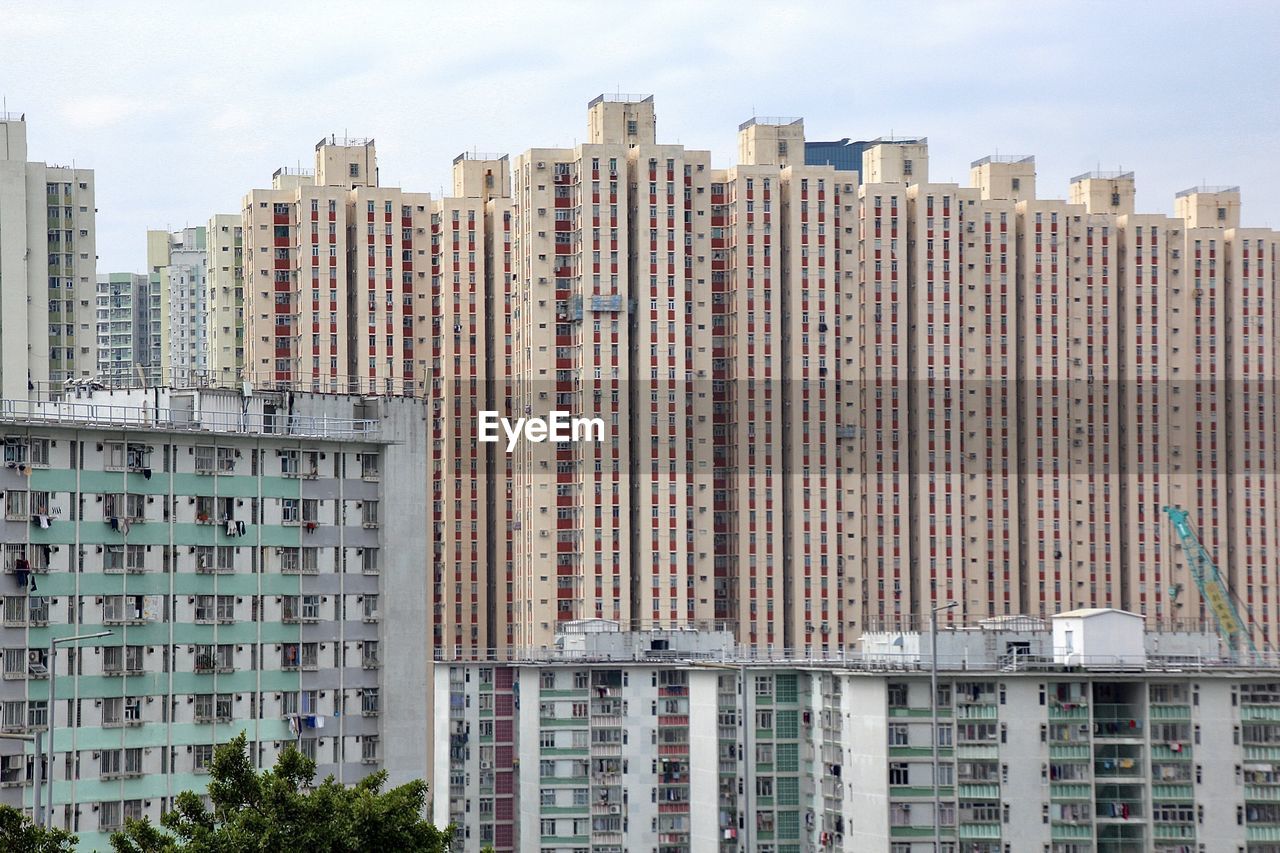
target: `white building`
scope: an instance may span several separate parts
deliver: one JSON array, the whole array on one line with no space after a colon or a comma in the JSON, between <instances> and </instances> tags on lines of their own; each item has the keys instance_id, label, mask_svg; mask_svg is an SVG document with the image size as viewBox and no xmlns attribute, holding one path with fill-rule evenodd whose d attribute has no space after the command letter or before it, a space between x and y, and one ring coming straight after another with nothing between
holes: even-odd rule
<instances>
[{"instance_id":1,"label":"white building","mask_svg":"<svg viewBox=\"0 0 1280 853\"><path fill-rule=\"evenodd\" d=\"M96 251L94 171L28 161L26 124L24 115L0 113L0 396L7 399L24 398L47 383L92 377L97 365L95 326Z\"/></svg>"},{"instance_id":2,"label":"white building","mask_svg":"<svg viewBox=\"0 0 1280 853\"><path fill-rule=\"evenodd\" d=\"M1217 657L1217 637L1199 632L1134 632L1142 617L1117 611L1092 611L1046 620L1008 618L940 632L936 717L930 700L927 635L889 633L865 638L866 652L840 661L768 661L740 653L730 635L671 631L615 633L607 623L571 623L557 644L502 662L439 663L435 675L436 700L447 709L435 722L434 821L461 826L461 849L557 853L634 850L787 853L818 851L917 853L934 850L935 826L945 853L1086 853L1194 853L1216 851L1275 853L1280 832L1280 777L1271 768L1280 758L1280 731L1271 723L1280 704L1280 660L1241 670ZM1054 660L1067 630L1078 653L1070 666Z\"/></svg>"},{"instance_id":3,"label":"white building","mask_svg":"<svg viewBox=\"0 0 1280 853\"><path fill-rule=\"evenodd\" d=\"M158 333L154 341L159 347L159 364L163 383L181 386L203 380L208 372L209 360L206 228L190 227L178 232L149 231L147 235L148 267L151 272L152 287L159 296L160 311Z\"/></svg>"}]
</instances>

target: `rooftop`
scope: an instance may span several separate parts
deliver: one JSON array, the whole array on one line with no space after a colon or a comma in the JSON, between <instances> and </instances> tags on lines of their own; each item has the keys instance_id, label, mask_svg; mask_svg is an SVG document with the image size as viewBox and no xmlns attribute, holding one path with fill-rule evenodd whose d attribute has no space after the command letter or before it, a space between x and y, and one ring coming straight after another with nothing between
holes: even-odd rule
<instances>
[{"instance_id":1,"label":"rooftop","mask_svg":"<svg viewBox=\"0 0 1280 853\"><path fill-rule=\"evenodd\" d=\"M905 136L895 136L891 135L876 138L867 142L868 146L883 144L894 144L898 145L917 144L927 144L927 137Z\"/></svg>"},{"instance_id":2,"label":"rooftop","mask_svg":"<svg viewBox=\"0 0 1280 853\"><path fill-rule=\"evenodd\" d=\"M739 125L739 131L744 130L755 125L782 126L803 125L803 117L783 116L755 116Z\"/></svg>"},{"instance_id":3,"label":"rooftop","mask_svg":"<svg viewBox=\"0 0 1280 853\"><path fill-rule=\"evenodd\" d=\"M939 670L998 673L1037 672L1210 672L1228 675L1259 671L1272 678L1280 669L1280 654L1245 654L1234 660L1222 649L1217 633L1199 621L1155 624L1144 633L1139 623L1131 636L1119 637L1110 622L1083 630L1073 643L1070 633L1064 636L1067 646L1057 648L1051 618L1015 615L980 620L977 624L943 628L937 633ZM562 623L552 646L514 648L500 655L490 653L489 662L536 665L598 663L805 667L869 673L929 671L930 667L930 634L900 627L868 631L859 639L859 648L837 648L820 655L791 649L757 649L734 642L731 623L702 621L685 625L656 623L628 631L612 620L594 619ZM1108 608L1083 608L1056 615L1078 618L1114 613L1142 620L1141 615ZM463 660L437 648L437 661Z\"/></svg>"},{"instance_id":4,"label":"rooftop","mask_svg":"<svg viewBox=\"0 0 1280 853\"><path fill-rule=\"evenodd\" d=\"M1175 197L1180 198L1196 194L1240 193L1240 187L1227 185L1201 185L1185 189L1176 193Z\"/></svg>"},{"instance_id":5,"label":"rooftop","mask_svg":"<svg viewBox=\"0 0 1280 853\"><path fill-rule=\"evenodd\" d=\"M368 137L339 137L335 135L331 135L320 140L315 146L316 151L325 146L358 147L366 147L374 144L374 138Z\"/></svg>"},{"instance_id":6,"label":"rooftop","mask_svg":"<svg viewBox=\"0 0 1280 853\"><path fill-rule=\"evenodd\" d=\"M273 172L273 177L277 177L286 175L310 177L314 177L314 169L310 169L297 167L280 167Z\"/></svg>"},{"instance_id":7,"label":"rooftop","mask_svg":"<svg viewBox=\"0 0 1280 853\"><path fill-rule=\"evenodd\" d=\"M1074 183L1085 180L1130 180L1134 179L1134 172L1130 171L1126 172L1122 171L1099 171L1095 170L1077 175L1070 179L1070 183Z\"/></svg>"},{"instance_id":8,"label":"rooftop","mask_svg":"<svg viewBox=\"0 0 1280 853\"><path fill-rule=\"evenodd\" d=\"M504 153L470 151L472 152L464 152L456 156L453 161L454 164L465 161L489 161L508 160L508 155Z\"/></svg>"},{"instance_id":9,"label":"rooftop","mask_svg":"<svg viewBox=\"0 0 1280 853\"><path fill-rule=\"evenodd\" d=\"M640 94L615 93L611 94L601 94L589 101L588 109L600 103L636 103L651 102L654 96L651 94Z\"/></svg>"},{"instance_id":10,"label":"rooftop","mask_svg":"<svg viewBox=\"0 0 1280 853\"><path fill-rule=\"evenodd\" d=\"M991 163L1025 163L1034 164L1035 160L1035 155L1001 155L998 154L986 156L971 163L971 167L976 167Z\"/></svg>"},{"instance_id":11,"label":"rooftop","mask_svg":"<svg viewBox=\"0 0 1280 853\"><path fill-rule=\"evenodd\" d=\"M207 406L188 408L125 405L101 402L0 400L0 426L9 425L112 429L126 428L169 432L230 433L336 440L383 441L378 421L336 417L244 411L215 410ZM202 394L232 395L236 392L202 390Z\"/></svg>"},{"instance_id":12,"label":"rooftop","mask_svg":"<svg viewBox=\"0 0 1280 853\"><path fill-rule=\"evenodd\" d=\"M25 121L25 114L23 113L0 112L0 121Z\"/></svg>"}]
</instances>

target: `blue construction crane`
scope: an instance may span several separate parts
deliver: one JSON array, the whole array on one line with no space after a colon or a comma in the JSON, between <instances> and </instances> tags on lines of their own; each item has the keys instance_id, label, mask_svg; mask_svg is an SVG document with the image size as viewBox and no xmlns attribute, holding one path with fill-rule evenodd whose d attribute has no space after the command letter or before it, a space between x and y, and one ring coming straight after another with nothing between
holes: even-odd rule
<instances>
[{"instance_id":1,"label":"blue construction crane","mask_svg":"<svg viewBox=\"0 0 1280 853\"><path fill-rule=\"evenodd\" d=\"M1176 506L1166 506L1162 509L1170 519L1183 547L1188 567L1199 590L1202 600L1207 603L1216 623L1220 635L1225 642L1233 660L1237 659L1240 652L1247 650L1252 655L1257 656L1257 650L1248 628L1232 600L1232 594L1191 525L1188 512Z\"/></svg>"}]
</instances>

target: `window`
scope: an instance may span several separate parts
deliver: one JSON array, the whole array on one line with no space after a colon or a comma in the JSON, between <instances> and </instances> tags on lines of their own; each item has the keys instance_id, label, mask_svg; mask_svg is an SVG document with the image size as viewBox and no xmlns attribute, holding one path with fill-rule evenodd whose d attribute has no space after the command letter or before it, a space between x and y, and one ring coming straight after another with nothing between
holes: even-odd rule
<instances>
[{"instance_id":1,"label":"window","mask_svg":"<svg viewBox=\"0 0 1280 853\"><path fill-rule=\"evenodd\" d=\"M122 825L120 802L116 801L99 803L98 820L98 827L100 831L112 831L120 829Z\"/></svg>"},{"instance_id":2,"label":"window","mask_svg":"<svg viewBox=\"0 0 1280 853\"><path fill-rule=\"evenodd\" d=\"M124 443L120 442L107 442L103 444L104 462L104 468L109 469L120 470L126 468L126 448Z\"/></svg>"},{"instance_id":3,"label":"window","mask_svg":"<svg viewBox=\"0 0 1280 853\"><path fill-rule=\"evenodd\" d=\"M379 526L379 502L375 500L364 500L362 506L362 522L364 527L369 528L373 528Z\"/></svg>"},{"instance_id":4,"label":"window","mask_svg":"<svg viewBox=\"0 0 1280 853\"><path fill-rule=\"evenodd\" d=\"M378 688L374 687L365 687L362 693L362 712L364 716L377 716L380 710L380 697Z\"/></svg>"},{"instance_id":5,"label":"window","mask_svg":"<svg viewBox=\"0 0 1280 853\"><path fill-rule=\"evenodd\" d=\"M909 784L909 765L905 762L892 762L889 766L889 785L905 785Z\"/></svg>"},{"instance_id":6,"label":"window","mask_svg":"<svg viewBox=\"0 0 1280 853\"><path fill-rule=\"evenodd\" d=\"M214 747L208 744L198 744L193 747L193 770L196 772L207 772L212 762Z\"/></svg>"},{"instance_id":7,"label":"window","mask_svg":"<svg viewBox=\"0 0 1280 853\"><path fill-rule=\"evenodd\" d=\"M109 749L101 752L100 756L99 771L100 777L107 778L111 778L118 775L122 772L123 758L123 751L120 749Z\"/></svg>"},{"instance_id":8,"label":"window","mask_svg":"<svg viewBox=\"0 0 1280 853\"><path fill-rule=\"evenodd\" d=\"M362 739L362 761L366 763L377 763L379 756L379 738L375 736L365 735Z\"/></svg>"},{"instance_id":9,"label":"window","mask_svg":"<svg viewBox=\"0 0 1280 853\"><path fill-rule=\"evenodd\" d=\"M25 520L28 513L28 492L24 490L5 490L5 518L11 520Z\"/></svg>"},{"instance_id":10,"label":"window","mask_svg":"<svg viewBox=\"0 0 1280 853\"><path fill-rule=\"evenodd\" d=\"M301 596L301 617L304 622L316 622L320 621L321 595L309 594Z\"/></svg>"},{"instance_id":11,"label":"window","mask_svg":"<svg viewBox=\"0 0 1280 853\"><path fill-rule=\"evenodd\" d=\"M909 727L905 724L891 724L888 728L888 746L907 746L909 743Z\"/></svg>"},{"instance_id":12,"label":"window","mask_svg":"<svg viewBox=\"0 0 1280 853\"><path fill-rule=\"evenodd\" d=\"M300 519L300 503L298 498L283 498L281 501L281 524L298 524Z\"/></svg>"},{"instance_id":13,"label":"window","mask_svg":"<svg viewBox=\"0 0 1280 853\"><path fill-rule=\"evenodd\" d=\"M380 475L380 459L378 454L367 452L360 455L361 467L361 477L368 480L378 479Z\"/></svg>"},{"instance_id":14,"label":"window","mask_svg":"<svg viewBox=\"0 0 1280 853\"><path fill-rule=\"evenodd\" d=\"M379 650L379 646L378 641L372 640L366 640L363 644L363 666L366 668L375 668L380 665Z\"/></svg>"},{"instance_id":15,"label":"window","mask_svg":"<svg viewBox=\"0 0 1280 853\"><path fill-rule=\"evenodd\" d=\"M906 684L902 683L890 683L887 688L888 696L888 707L892 709L908 707L908 688Z\"/></svg>"},{"instance_id":16,"label":"window","mask_svg":"<svg viewBox=\"0 0 1280 853\"><path fill-rule=\"evenodd\" d=\"M194 447L194 468L196 473L201 474L211 474L215 472L216 458L216 452L213 446L198 445Z\"/></svg>"}]
</instances>

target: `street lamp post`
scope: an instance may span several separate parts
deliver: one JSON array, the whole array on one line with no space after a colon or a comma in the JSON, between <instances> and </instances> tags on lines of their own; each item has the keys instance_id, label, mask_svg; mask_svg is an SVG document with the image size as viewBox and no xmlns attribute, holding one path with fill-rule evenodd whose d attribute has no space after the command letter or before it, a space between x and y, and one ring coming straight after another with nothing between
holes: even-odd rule
<instances>
[{"instance_id":1,"label":"street lamp post","mask_svg":"<svg viewBox=\"0 0 1280 853\"><path fill-rule=\"evenodd\" d=\"M47 663L49 679L49 690L47 708L47 761L48 795L43 824L46 828L52 828L52 819L54 792L54 735L56 715L55 706L54 683L56 679L56 647L60 644L111 636L112 631L102 631L95 633L50 639Z\"/></svg>"},{"instance_id":2,"label":"street lamp post","mask_svg":"<svg viewBox=\"0 0 1280 853\"><path fill-rule=\"evenodd\" d=\"M937 702L938 682L937 639L937 616L939 612L952 609L958 606L958 602L952 601L947 604L933 607L930 616L930 636L931 646L930 669L930 701L932 724L931 738L932 750L932 766L934 797L934 813L933 817L934 829L934 853L941 853L941 818L940 771L938 733L938 706Z\"/></svg>"}]
</instances>

